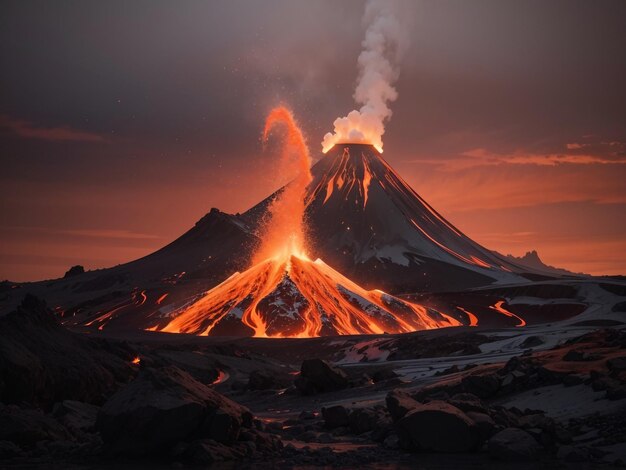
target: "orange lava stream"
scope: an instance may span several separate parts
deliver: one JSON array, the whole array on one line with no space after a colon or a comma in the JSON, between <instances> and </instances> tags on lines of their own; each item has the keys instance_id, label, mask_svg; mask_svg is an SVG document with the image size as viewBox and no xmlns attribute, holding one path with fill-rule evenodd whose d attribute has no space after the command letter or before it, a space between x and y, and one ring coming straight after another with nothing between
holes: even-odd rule
<instances>
[{"instance_id":1,"label":"orange lava stream","mask_svg":"<svg viewBox=\"0 0 626 470\"><path fill-rule=\"evenodd\" d=\"M371 169L366 156L362 154L363 173L362 178L357 175L354 166L349 165L350 155L348 148L344 148L341 159L336 167L332 172L332 176L327 180L322 180L315 189L311 190L307 204L313 200L322 187L325 187L325 197L322 204L325 204L331 197L335 189L342 190L344 185L349 182L350 186L346 189L347 194L356 186L362 197L363 201L363 210L367 205L370 185L373 179Z\"/></svg>"},{"instance_id":2,"label":"orange lava stream","mask_svg":"<svg viewBox=\"0 0 626 470\"><path fill-rule=\"evenodd\" d=\"M372 179L371 171L367 162L366 158L362 156L363 160L364 169L363 184L363 200L364 198L363 208L365 208L367 204L368 198L369 187Z\"/></svg>"},{"instance_id":3,"label":"orange lava stream","mask_svg":"<svg viewBox=\"0 0 626 470\"><path fill-rule=\"evenodd\" d=\"M169 294L170 293L166 293L162 295L157 299L156 304L159 305L162 303Z\"/></svg>"},{"instance_id":4,"label":"orange lava stream","mask_svg":"<svg viewBox=\"0 0 626 470\"><path fill-rule=\"evenodd\" d=\"M237 273L220 285L209 291L202 299L184 308L162 331L177 333L181 332L203 335L209 335L214 327L228 315L243 319L249 318L247 325L254 329L254 336L270 337L304 337L319 336L326 323L335 335L398 333L449 326L461 326L459 321L440 312L429 312L425 307L392 297L379 290L367 291L343 276L318 259L314 262L304 257L293 255L287 260L269 259L252 267L243 273ZM284 282L293 283L303 298L299 314L288 332L271 324L276 319L276 311L271 308L260 308L260 304Z\"/></svg>"},{"instance_id":5,"label":"orange lava stream","mask_svg":"<svg viewBox=\"0 0 626 470\"><path fill-rule=\"evenodd\" d=\"M477 326L478 324L478 318L472 313L465 309L461 307L457 306L456 308L461 311L467 315L470 321L469 327L470 326Z\"/></svg>"},{"instance_id":6,"label":"orange lava stream","mask_svg":"<svg viewBox=\"0 0 626 470\"><path fill-rule=\"evenodd\" d=\"M223 382L228 379L229 375L227 372L220 370L218 370L218 374L217 378L209 385L216 385Z\"/></svg>"},{"instance_id":7,"label":"orange lava stream","mask_svg":"<svg viewBox=\"0 0 626 470\"><path fill-rule=\"evenodd\" d=\"M494 304L495 305L488 307L500 313L513 318L515 318L520 321L519 322L516 326L517 327L522 327L526 325L527 324L525 320L517 315L503 308L502 305L506 302L504 301L499 301Z\"/></svg>"}]
</instances>

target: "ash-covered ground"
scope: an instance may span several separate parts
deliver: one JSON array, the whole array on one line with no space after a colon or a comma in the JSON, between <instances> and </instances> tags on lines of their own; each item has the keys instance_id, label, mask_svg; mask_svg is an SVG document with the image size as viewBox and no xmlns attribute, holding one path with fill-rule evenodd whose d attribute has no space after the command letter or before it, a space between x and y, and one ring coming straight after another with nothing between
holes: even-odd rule
<instances>
[{"instance_id":1,"label":"ash-covered ground","mask_svg":"<svg viewBox=\"0 0 626 470\"><path fill-rule=\"evenodd\" d=\"M507 329L447 328L401 335L345 336L303 339L214 338L148 332L123 334L103 331L65 329L40 299L28 295L17 310L0 318L0 461L2 468L78 468L195 467L302 468L312 466L378 468L515 468L567 466L601 468L626 463L626 334L619 309L601 317Z\"/></svg>"}]
</instances>

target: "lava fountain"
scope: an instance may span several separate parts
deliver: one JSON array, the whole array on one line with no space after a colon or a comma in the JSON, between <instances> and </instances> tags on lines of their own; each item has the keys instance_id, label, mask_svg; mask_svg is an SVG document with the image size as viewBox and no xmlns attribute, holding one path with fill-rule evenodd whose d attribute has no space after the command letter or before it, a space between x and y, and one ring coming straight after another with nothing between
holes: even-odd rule
<instances>
[{"instance_id":1,"label":"lava fountain","mask_svg":"<svg viewBox=\"0 0 626 470\"><path fill-rule=\"evenodd\" d=\"M312 180L309 153L304 137L290 111L281 107L272 110L265 123L264 140L268 139L272 129L279 126L285 129L281 159L281 170L288 171L295 167L297 173L291 183L271 201L266 220L259 234L262 240L249 269L242 273L236 273L219 285L172 313L174 317L161 331L216 336L307 337L325 335L373 334L409 332L417 330L460 325L459 321L435 310L397 298L378 290L367 291L317 258L314 262L306 255L305 196L307 187Z\"/></svg>"},{"instance_id":2,"label":"lava fountain","mask_svg":"<svg viewBox=\"0 0 626 470\"><path fill-rule=\"evenodd\" d=\"M282 174L292 174L294 169L296 174L294 180L284 188L271 203L268 209L268 216L261 228L260 235L262 241L260 246L253 258L254 265L268 258L286 259L293 254L305 256L305 228L304 224L305 204L305 195L308 184L313 180L310 170L311 162L309 151L304 137L291 112L283 106L272 109L266 120L263 135L264 142L268 141L271 130L280 125L285 129L283 149L278 170Z\"/></svg>"}]
</instances>

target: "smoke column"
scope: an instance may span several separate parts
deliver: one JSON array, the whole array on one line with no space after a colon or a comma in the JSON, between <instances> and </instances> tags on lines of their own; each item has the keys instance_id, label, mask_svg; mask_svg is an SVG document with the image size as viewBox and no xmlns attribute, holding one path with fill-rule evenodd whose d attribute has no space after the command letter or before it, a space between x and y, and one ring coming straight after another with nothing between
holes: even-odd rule
<instances>
[{"instance_id":1,"label":"smoke column","mask_svg":"<svg viewBox=\"0 0 626 470\"><path fill-rule=\"evenodd\" d=\"M397 2L392 0L367 0L363 21L366 28L365 35L362 45L363 49L358 58L358 67L359 71L354 98L357 104L361 105L360 109L351 111L347 116L338 118L334 122L334 133L327 133L324 137L322 144L324 154L337 143L370 143L382 152L382 136L384 132L384 122L390 118L392 114L389 104L397 98L398 94L393 85L399 76L398 63L404 48L405 38L404 28L399 19Z\"/></svg>"},{"instance_id":2,"label":"smoke column","mask_svg":"<svg viewBox=\"0 0 626 470\"><path fill-rule=\"evenodd\" d=\"M305 247L306 232L304 223L305 205L304 197L307 185L311 182L312 176L310 170L310 154L301 130L290 111L284 107L277 107L272 110L266 120L263 136L264 142L268 140L270 132L275 126L282 125L286 130L279 170L283 174L292 174L296 172L296 176L272 202L269 208L269 216L264 225L261 235L262 243L252 259L254 264L272 257L286 257L293 255L305 256Z\"/></svg>"}]
</instances>

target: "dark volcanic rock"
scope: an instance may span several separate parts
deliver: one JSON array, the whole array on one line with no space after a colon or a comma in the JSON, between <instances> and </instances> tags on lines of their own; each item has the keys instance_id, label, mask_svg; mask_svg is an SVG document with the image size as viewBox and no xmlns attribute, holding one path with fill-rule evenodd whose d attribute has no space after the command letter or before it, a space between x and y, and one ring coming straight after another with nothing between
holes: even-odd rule
<instances>
[{"instance_id":1,"label":"dark volcanic rock","mask_svg":"<svg viewBox=\"0 0 626 470\"><path fill-rule=\"evenodd\" d=\"M578 362L591 361L599 359L597 356L591 355L583 351L573 350L569 350L563 357L564 361L574 362Z\"/></svg>"},{"instance_id":2,"label":"dark volcanic rock","mask_svg":"<svg viewBox=\"0 0 626 470\"><path fill-rule=\"evenodd\" d=\"M486 374L484 375L468 375L462 379L462 387L468 392L480 398L488 398L496 394L500 387L500 380L497 374Z\"/></svg>"},{"instance_id":3,"label":"dark volcanic rock","mask_svg":"<svg viewBox=\"0 0 626 470\"><path fill-rule=\"evenodd\" d=\"M467 413L467 412L473 411L471 412L486 413L486 407L480 400L477 396L469 393L459 393L454 395L450 398L449 403Z\"/></svg>"},{"instance_id":4,"label":"dark volcanic rock","mask_svg":"<svg viewBox=\"0 0 626 470\"><path fill-rule=\"evenodd\" d=\"M235 403L194 379L189 374L170 366L159 369L144 369L136 379L110 398L101 409L98 416L97 425L110 452L114 454L142 455L164 451L179 441L196 437L206 437L222 443L230 443L238 437L242 425L251 426L252 416L245 408Z\"/></svg>"},{"instance_id":5,"label":"dark volcanic rock","mask_svg":"<svg viewBox=\"0 0 626 470\"><path fill-rule=\"evenodd\" d=\"M186 462L196 465L210 465L222 462L240 459L244 457L245 453L238 449L233 448L210 439L205 439L196 441L185 447L183 452L176 456L181 458Z\"/></svg>"},{"instance_id":6,"label":"dark volcanic rock","mask_svg":"<svg viewBox=\"0 0 626 470\"><path fill-rule=\"evenodd\" d=\"M439 338L426 338L418 334L408 334L395 339L393 343L389 348L392 352L389 356L389 360L396 360L447 356L455 354L466 355L480 354L480 345L489 342L489 337L480 334L463 332L465 333L449 334L444 342Z\"/></svg>"},{"instance_id":7,"label":"dark volcanic rock","mask_svg":"<svg viewBox=\"0 0 626 470\"><path fill-rule=\"evenodd\" d=\"M489 455L498 460L516 462L537 460L540 449L539 445L531 435L523 430L515 428L507 428L494 435L488 442Z\"/></svg>"},{"instance_id":8,"label":"dark volcanic rock","mask_svg":"<svg viewBox=\"0 0 626 470\"><path fill-rule=\"evenodd\" d=\"M250 390L276 390L288 387L288 383L280 377L275 372L258 370L255 370L250 373L247 388Z\"/></svg>"},{"instance_id":9,"label":"dark volcanic rock","mask_svg":"<svg viewBox=\"0 0 626 470\"><path fill-rule=\"evenodd\" d=\"M394 422L397 421L403 417L410 411L416 408L420 403L413 399L410 395L403 391L399 390L393 390L386 396L386 406Z\"/></svg>"},{"instance_id":10,"label":"dark volcanic rock","mask_svg":"<svg viewBox=\"0 0 626 470\"><path fill-rule=\"evenodd\" d=\"M22 409L15 405L11 405L5 406L0 404L0 441L10 441L20 446L30 446L40 441L48 441L65 440L70 438L68 431L59 423L54 419L39 410L31 409Z\"/></svg>"},{"instance_id":11,"label":"dark volcanic rock","mask_svg":"<svg viewBox=\"0 0 626 470\"><path fill-rule=\"evenodd\" d=\"M302 394L309 395L322 392L328 392L347 388L349 384L348 378L344 371L330 365L325 361L320 359L309 359L302 362L300 375L295 381L295 386Z\"/></svg>"},{"instance_id":12,"label":"dark volcanic rock","mask_svg":"<svg viewBox=\"0 0 626 470\"><path fill-rule=\"evenodd\" d=\"M21 448L12 442L8 441L0 440L0 460L10 459L19 456L22 452Z\"/></svg>"},{"instance_id":13,"label":"dark volcanic rock","mask_svg":"<svg viewBox=\"0 0 626 470\"><path fill-rule=\"evenodd\" d=\"M322 408L322 415L324 419L326 428L332 429L349 425L349 411L343 406L339 405L335 405L327 408Z\"/></svg>"},{"instance_id":14,"label":"dark volcanic rock","mask_svg":"<svg viewBox=\"0 0 626 470\"><path fill-rule=\"evenodd\" d=\"M64 274L64 278L68 278L76 276L84 273L85 271L84 267L81 265L76 265L72 267Z\"/></svg>"},{"instance_id":15,"label":"dark volcanic rock","mask_svg":"<svg viewBox=\"0 0 626 470\"><path fill-rule=\"evenodd\" d=\"M18 309L0 318L0 400L6 403L30 402L49 409L53 403L68 399L100 404L135 373L130 364L133 353L121 347L72 333L58 324L51 311L47 309L45 303L31 295L26 295Z\"/></svg>"},{"instance_id":16,"label":"dark volcanic rock","mask_svg":"<svg viewBox=\"0 0 626 470\"><path fill-rule=\"evenodd\" d=\"M426 404L420 404L396 423L396 427L400 441L401 447L416 450L442 452L468 452L476 449L480 443L480 437L476 425L467 415L457 408L447 403L439 401L433 401Z\"/></svg>"},{"instance_id":17,"label":"dark volcanic rock","mask_svg":"<svg viewBox=\"0 0 626 470\"><path fill-rule=\"evenodd\" d=\"M495 432L497 428L495 423L489 415L485 413L473 411L465 412L469 418L475 423L478 429L480 436L483 441L491 437Z\"/></svg>"},{"instance_id":18,"label":"dark volcanic rock","mask_svg":"<svg viewBox=\"0 0 626 470\"><path fill-rule=\"evenodd\" d=\"M526 338L520 345L521 348L525 349L529 348L533 348L541 345L545 342L543 338L539 336L531 335Z\"/></svg>"},{"instance_id":19,"label":"dark volcanic rock","mask_svg":"<svg viewBox=\"0 0 626 470\"><path fill-rule=\"evenodd\" d=\"M351 411L348 418L348 423L351 431L355 434L359 435L373 430L379 427L380 421L380 416L375 410L367 408L356 408Z\"/></svg>"},{"instance_id":20,"label":"dark volcanic rock","mask_svg":"<svg viewBox=\"0 0 626 470\"><path fill-rule=\"evenodd\" d=\"M77 401L69 400L65 400L56 404L53 409L52 416L72 431L91 431L95 426L99 408L96 406Z\"/></svg>"}]
</instances>

